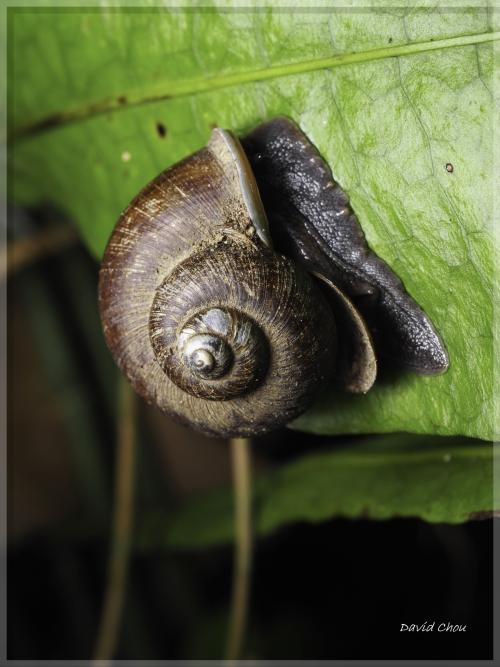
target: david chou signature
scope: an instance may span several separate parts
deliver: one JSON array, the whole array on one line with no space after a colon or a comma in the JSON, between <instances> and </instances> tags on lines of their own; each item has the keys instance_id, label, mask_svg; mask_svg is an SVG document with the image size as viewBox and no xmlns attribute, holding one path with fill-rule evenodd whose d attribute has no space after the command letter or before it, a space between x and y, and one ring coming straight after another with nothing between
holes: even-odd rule
<instances>
[{"instance_id":1,"label":"david chou signature","mask_svg":"<svg viewBox=\"0 0 500 667\"><path fill-rule=\"evenodd\" d=\"M400 632L435 632L433 631L442 632L466 632L467 628L466 624L462 625L450 623L450 621L437 624L435 620L432 622L425 622L421 625L415 624L409 624L401 623Z\"/></svg>"}]
</instances>

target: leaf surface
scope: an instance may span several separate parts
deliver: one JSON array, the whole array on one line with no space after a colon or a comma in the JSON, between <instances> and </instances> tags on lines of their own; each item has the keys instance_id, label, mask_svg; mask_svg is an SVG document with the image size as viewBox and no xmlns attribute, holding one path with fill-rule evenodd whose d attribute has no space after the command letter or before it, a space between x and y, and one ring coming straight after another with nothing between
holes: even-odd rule
<instances>
[{"instance_id":1,"label":"leaf surface","mask_svg":"<svg viewBox=\"0 0 500 667\"><path fill-rule=\"evenodd\" d=\"M283 525L297 521L320 522L332 517L386 519L401 517L418 517L430 522L459 523L491 514L493 499L494 458L498 476L500 457L492 445L463 439L393 435L384 436L361 443L333 447L328 451L307 455L257 478L253 486L253 517L255 533L259 536L267 535ZM160 512L146 515L139 521L138 544L143 549L163 547L196 548L231 542L233 538L233 497L229 488L208 493L190 501L171 518Z\"/></svg>"},{"instance_id":2,"label":"leaf surface","mask_svg":"<svg viewBox=\"0 0 500 667\"><path fill-rule=\"evenodd\" d=\"M49 9L17 8L9 10L9 65L10 190L14 200L25 205L50 204L74 219L92 251L99 257L121 209L158 172L204 145L215 124L243 133L264 120L283 113L297 121L331 166L334 176L348 193L371 247L388 262L433 321L448 348L451 365L448 374L433 379L406 375L384 378L365 396L354 397L329 391L293 426L318 433L413 431L418 433L461 434L487 439L493 438L493 272L495 259L492 229L492 142L495 102L493 94L495 13L478 4L452 10L439 3L431 8L391 7L303 10L215 8L194 9Z\"/></svg>"}]
</instances>

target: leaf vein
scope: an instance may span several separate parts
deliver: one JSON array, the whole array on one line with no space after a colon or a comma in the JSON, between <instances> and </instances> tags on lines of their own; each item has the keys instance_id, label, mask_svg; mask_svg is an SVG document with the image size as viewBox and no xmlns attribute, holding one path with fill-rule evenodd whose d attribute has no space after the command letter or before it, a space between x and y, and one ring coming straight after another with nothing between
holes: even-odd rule
<instances>
[{"instance_id":1,"label":"leaf vein","mask_svg":"<svg viewBox=\"0 0 500 667\"><path fill-rule=\"evenodd\" d=\"M221 75L212 78L202 77L184 81L171 82L168 92L163 89L156 90L140 90L127 95L127 103L123 103L123 95L73 109L68 109L34 121L14 130L11 139L35 135L48 130L56 128L101 114L176 98L198 94L248 83L253 83L320 70L327 70L336 67L397 57L413 55L436 50L492 42L500 39L500 32L486 32L443 39L389 46L358 52L339 54L325 58L315 59L248 71Z\"/></svg>"}]
</instances>

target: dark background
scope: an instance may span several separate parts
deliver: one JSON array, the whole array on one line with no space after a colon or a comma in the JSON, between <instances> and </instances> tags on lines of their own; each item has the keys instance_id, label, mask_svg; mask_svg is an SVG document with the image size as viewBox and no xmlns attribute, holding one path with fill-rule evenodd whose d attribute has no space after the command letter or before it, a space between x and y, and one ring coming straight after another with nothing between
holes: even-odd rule
<instances>
[{"instance_id":1,"label":"dark background","mask_svg":"<svg viewBox=\"0 0 500 667\"><path fill-rule=\"evenodd\" d=\"M97 264L75 240L66 250L12 274L8 283L9 482L8 615L8 658L13 659L84 659L92 656L106 575L113 478L116 372L104 346L96 308ZM456 526L427 524L418 520L350 521L337 519L317 525L291 524L256 544L250 622L244 657L259 659L487 659L492 657L492 564L493 520L484 520ZM134 551L117 659L217 659L223 656L231 586L232 547L221 547L188 552L159 550ZM173 510L192 494L230 482L228 443L205 439L175 425L153 410L141 405L136 504L138 513L157 507ZM284 430L253 443L256 470L269 468L314 449L335 447L335 439L315 437ZM418 624L431 621L467 625L467 633L400 633L401 623ZM50 223L50 216L16 216L15 237L38 232Z\"/></svg>"},{"instance_id":2,"label":"dark background","mask_svg":"<svg viewBox=\"0 0 500 667\"><path fill-rule=\"evenodd\" d=\"M477 522L458 527L424 525L421 521L397 520L382 523L338 520L316 526L296 525L258 543L255 562L250 631L245 657L260 659L438 659L488 659L492 658L491 551L491 521ZM105 544L103 540L76 545L55 542L41 534L10 548L8 566L8 658L42 659L83 658L91 655L99 610L99 602L104 583ZM232 551L227 547L201 553L153 554L133 558L130 589L117 658L128 659L220 658L223 650L225 622L228 606ZM467 624L467 633L400 633L400 624L430 621Z\"/></svg>"}]
</instances>

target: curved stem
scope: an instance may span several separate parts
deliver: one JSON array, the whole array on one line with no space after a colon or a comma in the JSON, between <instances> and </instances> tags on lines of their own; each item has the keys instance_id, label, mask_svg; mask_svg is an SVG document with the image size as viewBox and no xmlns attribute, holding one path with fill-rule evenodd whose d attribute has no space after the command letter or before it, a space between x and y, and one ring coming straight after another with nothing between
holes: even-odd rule
<instances>
[{"instance_id":1,"label":"curved stem","mask_svg":"<svg viewBox=\"0 0 500 667\"><path fill-rule=\"evenodd\" d=\"M250 439L237 438L230 441L233 477L233 483L235 502L235 546L233 572L232 597L230 621L226 652L226 659L234 661L240 657L244 639L248 615L252 557L251 502L251 443Z\"/></svg>"},{"instance_id":2,"label":"curved stem","mask_svg":"<svg viewBox=\"0 0 500 667\"><path fill-rule=\"evenodd\" d=\"M116 468L112 538L109 557L107 585L101 615L94 657L96 661L110 661L113 657L116 647L124 603L130 552L134 497L136 433L136 400L130 385L121 377L120 382L120 397L116 451Z\"/></svg>"},{"instance_id":3,"label":"curved stem","mask_svg":"<svg viewBox=\"0 0 500 667\"><path fill-rule=\"evenodd\" d=\"M37 261L64 250L76 244L78 240L76 229L68 225L59 225L49 227L29 237L13 241L0 249L0 282L12 276Z\"/></svg>"}]
</instances>

